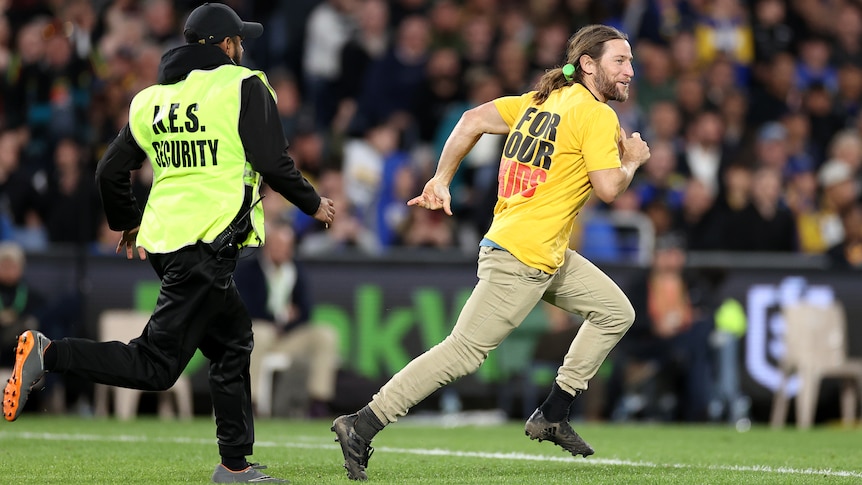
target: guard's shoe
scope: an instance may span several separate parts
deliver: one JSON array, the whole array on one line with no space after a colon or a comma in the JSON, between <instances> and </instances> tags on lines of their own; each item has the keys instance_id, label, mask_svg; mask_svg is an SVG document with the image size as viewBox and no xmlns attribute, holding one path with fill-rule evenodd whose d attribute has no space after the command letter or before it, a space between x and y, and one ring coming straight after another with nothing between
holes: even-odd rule
<instances>
[{"instance_id":1,"label":"guard's shoe","mask_svg":"<svg viewBox=\"0 0 862 485\"><path fill-rule=\"evenodd\" d=\"M10 422L17 419L25 405L32 389L45 373L43 357L43 351L52 342L40 332L33 330L29 330L22 333L18 338L18 342L15 351L15 361L12 375L8 380L4 390L3 399L3 414L5 419Z\"/></svg>"},{"instance_id":2,"label":"guard's shoe","mask_svg":"<svg viewBox=\"0 0 862 485\"><path fill-rule=\"evenodd\" d=\"M573 456L582 455L585 457L594 454L593 448L582 439L571 427L567 421L556 422L552 422L546 419L541 411L538 408L527 421L525 427L525 434L532 440L538 439L539 442L546 440L550 441L570 452Z\"/></svg>"},{"instance_id":3,"label":"guard's shoe","mask_svg":"<svg viewBox=\"0 0 862 485\"><path fill-rule=\"evenodd\" d=\"M367 480L366 468L373 449L370 445L370 441L367 441L355 432L355 423L358 418L358 414L353 414L340 416L334 420L331 429L336 435L335 441L340 443L344 459L344 465L349 479L362 481Z\"/></svg>"},{"instance_id":4,"label":"guard's shoe","mask_svg":"<svg viewBox=\"0 0 862 485\"><path fill-rule=\"evenodd\" d=\"M243 470L239 471L233 471L226 468L223 464L219 464L215 469L212 476L212 483L289 483L288 480L281 479L272 477L260 471L267 467L259 464L251 464Z\"/></svg>"}]
</instances>

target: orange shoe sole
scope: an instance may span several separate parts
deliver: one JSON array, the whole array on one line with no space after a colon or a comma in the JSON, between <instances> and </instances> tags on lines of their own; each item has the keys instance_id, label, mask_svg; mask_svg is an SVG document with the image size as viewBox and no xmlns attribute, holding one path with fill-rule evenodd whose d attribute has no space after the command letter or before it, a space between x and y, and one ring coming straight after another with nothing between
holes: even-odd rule
<instances>
[{"instance_id":1,"label":"orange shoe sole","mask_svg":"<svg viewBox=\"0 0 862 485\"><path fill-rule=\"evenodd\" d=\"M23 382L22 377L22 371L26 360L36 345L36 336L29 330L22 333L19 337L15 352L16 358L12 376L8 380L4 389L3 404L3 414L5 419L10 422L16 420L20 412L21 405L20 402L22 394L21 390ZM31 382L28 386L33 386ZM27 391L29 394L29 387Z\"/></svg>"}]
</instances>

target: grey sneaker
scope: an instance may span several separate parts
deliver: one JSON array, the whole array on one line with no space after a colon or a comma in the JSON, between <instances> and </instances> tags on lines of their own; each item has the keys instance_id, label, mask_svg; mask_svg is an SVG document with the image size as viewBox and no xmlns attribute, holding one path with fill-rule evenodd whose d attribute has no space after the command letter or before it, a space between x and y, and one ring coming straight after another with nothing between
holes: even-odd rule
<instances>
[{"instance_id":1,"label":"grey sneaker","mask_svg":"<svg viewBox=\"0 0 862 485\"><path fill-rule=\"evenodd\" d=\"M212 483L289 483L289 481L283 479L275 478L261 472L260 470L266 468L266 466L255 464L251 464L245 469L241 471L231 471L220 463L215 469L212 476Z\"/></svg>"},{"instance_id":2,"label":"grey sneaker","mask_svg":"<svg viewBox=\"0 0 862 485\"><path fill-rule=\"evenodd\" d=\"M373 449L370 445L370 441L367 441L356 433L354 427L358 414L353 414L340 416L334 420L331 429L336 435L335 441L340 443L344 459L344 467L350 480L357 480L362 481L367 480L366 468Z\"/></svg>"},{"instance_id":3,"label":"grey sneaker","mask_svg":"<svg viewBox=\"0 0 862 485\"><path fill-rule=\"evenodd\" d=\"M567 421L556 422L552 422L546 419L541 411L538 408L527 421L525 427L525 434L532 440L538 439L539 442L546 440L550 441L570 452L573 456L582 455L585 457L594 454L593 448L582 439L571 427Z\"/></svg>"},{"instance_id":4,"label":"grey sneaker","mask_svg":"<svg viewBox=\"0 0 862 485\"><path fill-rule=\"evenodd\" d=\"M43 351L52 342L40 332L33 330L27 330L18 337L18 341L15 351L15 361L12 375L7 381L3 396L3 414L5 419L10 422L17 419L25 405L31 391L43 376L45 372L44 368Z\"/></svg>"}]
</instances>

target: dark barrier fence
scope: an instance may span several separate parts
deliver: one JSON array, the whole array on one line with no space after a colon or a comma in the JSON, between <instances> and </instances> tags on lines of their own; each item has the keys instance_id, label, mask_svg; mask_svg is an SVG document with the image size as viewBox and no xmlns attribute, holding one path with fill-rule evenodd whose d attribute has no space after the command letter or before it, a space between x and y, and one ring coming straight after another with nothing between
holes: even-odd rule
<instances>
[{"instance_id":1,"label":"dark barrier fence","mask_svg":"<svg viewBox=\"0 0 862 485\"><path fill-rule=\"evenodd\" d=\"M378 383L403 367L410 359L445 338L475 281L476 255L420 251L375 258L346 254L304 260L312 280L315 303L314 319L334 326L340 333L345 370ZM690 254L691 269L719 274L714 292L718 300L735 299L743 304L749 325L741 345L740 364L743 392L752 397L754 418L765 419L774 388L778 383L777 359L781 352L781 307L798 300L838 298L846 307L850 355L862 356L862 272L833 272L822 269L821 260L796 256L719 254ZM84 255L71 252L29 255L26 275L31 284L54 301L75 301L76 294L81 308L69 311L80 311L79 326L67 330L93 338L99 313L108 308L134 308L136 290L156 280L148 262L128 261L121 257ZM476 375L456 384L459 390L487 405L499 404L502 389L513 385L512 380L529 362L535 342L546 326L543 313L535 310L524 324L493 354ZM643 268L607 264L601 266L622 287L626 289ZM827 397L821 404L820 419L837 413L837 405Z\"/></svg>"}]
</instances>

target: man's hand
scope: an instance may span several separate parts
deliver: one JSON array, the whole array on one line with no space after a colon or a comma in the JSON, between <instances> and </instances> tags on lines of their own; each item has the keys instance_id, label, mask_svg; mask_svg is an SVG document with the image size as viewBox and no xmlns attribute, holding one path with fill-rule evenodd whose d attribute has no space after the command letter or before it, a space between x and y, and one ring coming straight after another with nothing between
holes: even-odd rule
<instances>
[{"instance_id":1,"label":"man's hand","mask_svg":"<svg viewBox=\"0 0 862 485\"><path fill-rule=\"evenodd\" d=\"M406 205L410 206L417 205L424 208L432 210L443 208L447 215L452 215L451 206L451 197L448 185L447 185L435 178L431 178L426 184L423 190L422 194L408 201Z\"/></svg>"},{"instance_id":2,"label":"man's hand","mask_svg":"<svg viewBox=\"0 0 862 485\"><path fill-rule=\"evenodd\" d=\"M127 259L134 259L134 251L137 250L137 253L140 260L146 260L146 253L144 249L136 245L136 239L139 228L139 226L132 229L124 230L115 252L119 255L124 248Z\"/></svg>"},{"instance_id":3,"label":"man's hand","mask_svg":"<svg viewBox=\"0 0 862 485\"><path fill-rule=\"evenodd\" d=\"M327 229L334 219L335 211L333 200L326 197L321 197L321 201L318 209L315 213L313 217L317 220L325 223Z\"/></svg>"},{"instance_id":4,"label":"man's hand","mask_svg":"<svg viewBox=\"0 0 862 485\"><path fill-rule=\"evenodd\" d=\"M619 149L621 161L625 164L635 162L638 167L642 165L650 158L650 151L648 145L641 137L640 133L636 132L632 133L631 137L627 138L625 132L621 127L620 134L621 136L619 144Z\"/></svg>"}]
</instances>

